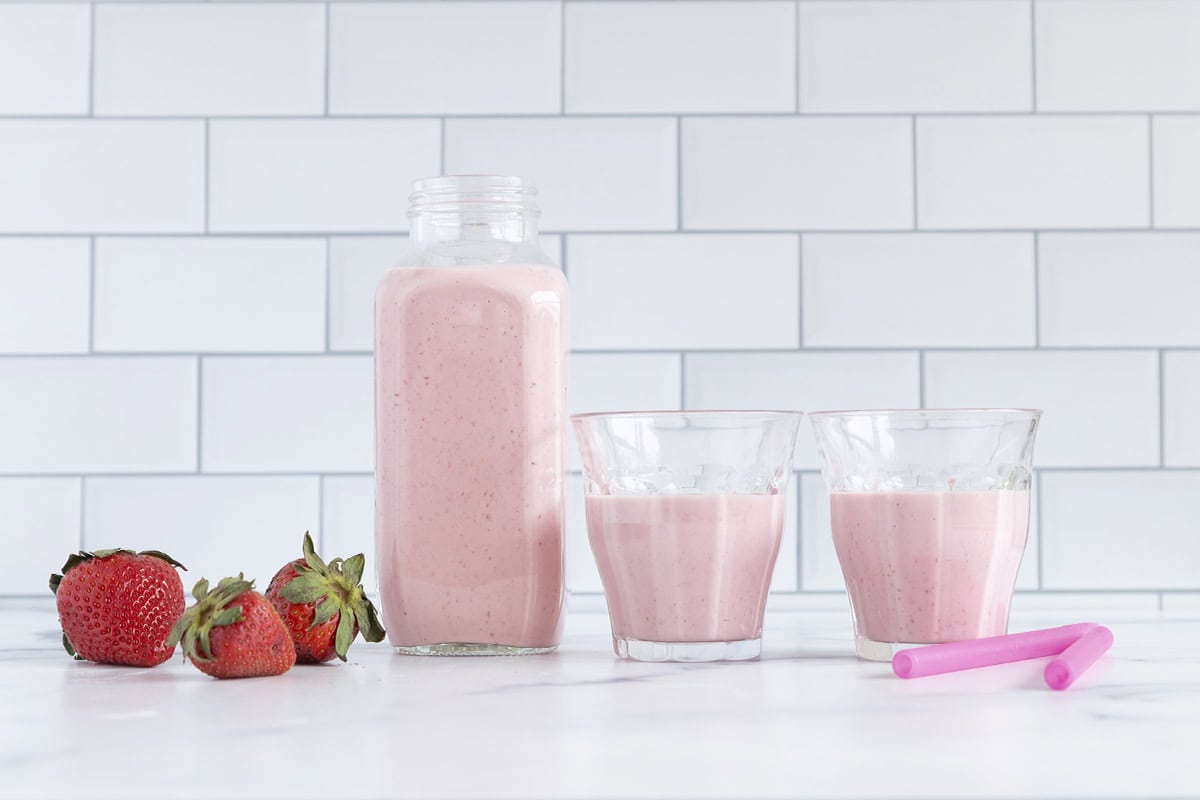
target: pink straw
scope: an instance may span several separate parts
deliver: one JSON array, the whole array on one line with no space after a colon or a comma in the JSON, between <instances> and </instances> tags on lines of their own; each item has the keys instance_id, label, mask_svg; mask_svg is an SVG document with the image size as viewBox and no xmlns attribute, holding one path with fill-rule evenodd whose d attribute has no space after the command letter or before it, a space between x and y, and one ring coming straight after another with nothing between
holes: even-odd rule
<instances>
[{"instance_id":1,"label":"pink straw","mask_svg":"<svg viewBox=\"0 0 1200 800\"><path fill-rule=\"evenodd\" d=\"M1107 627L1095 626L1048 663L1044 672L1044 679L1048 687L1055 690L1063 690L1067 688L1102 656L1113 644L1113 634Z\"/></svg>"},{"instance_id":2,"label":"pink straw","mask_svg":"<svg viewBox=\"0 0 1200 800\"><path fill-rule=\"evenodd\" d=\"M1058 627L1013 634L913 648L897 652L892 659L893 670L899 678L913 678L1048 656L1058 656L1083 636L1097 627L1095 623L1075 623ZM1082 655L1078 660L1072 660L1066 669L1081 671L1096 658L1084 664Z\"/></svg>"}]
</instances>

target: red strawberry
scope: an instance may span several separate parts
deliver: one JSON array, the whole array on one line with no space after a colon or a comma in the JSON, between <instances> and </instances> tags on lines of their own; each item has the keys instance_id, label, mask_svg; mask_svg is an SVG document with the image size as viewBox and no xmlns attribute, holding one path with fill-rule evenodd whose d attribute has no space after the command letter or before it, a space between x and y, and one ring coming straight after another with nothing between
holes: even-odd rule
<instances>
[{"instance_id":1,"label":"red strawberry","mask_svg":"<svg viewBox=\"0 0 1200 800\"><path fill-rule=\"evenodd\" d=\"M171 627L184 611L185 604L182 583L175 567L187 569L166 554L153 550L137 553L123 548L74 553L66 561L62 574L51 574L49 584L55 594L65 650L76 658L105 663L144 667L156 666L171 657L175 647L165 643Z\"/></svg>"},{"instance_id":2,"label":"red strawberry","mask_svg":"<svg viewBox=\"0 0 1200 800\"><path fill-rule=\"evenodd\" d=\"M359 554L344 560L337 557L326 565L315 552L311 536L306 532L303 542L303 558L288 563L276 573L267 590L266 596L286 623L295 645L298 661L302 663L321 663L337 657L345 662L348 649L361 629L365 641L381 642L385 634L373 605L365 595L361 582L365 561L364 554Z\"/></svg>"},{"instance_id":3,"label":"red strawberry","mask_svg":"<svg viewBox=\"0 0 1200 800\"><path fill-rule=\"evenodd\" d=\"M221 580L210 593L207 579L201 579L192 590L197 602L185 612L171 630L168 644L172 646L182 641L184 655L201 671L215 678L241 678L279 675L289 670L295 662L296 656L286 626L263 596L253 590L253 581L246 581L241 574L236 578L228 577Z\"/></svg>"}]
</instances>

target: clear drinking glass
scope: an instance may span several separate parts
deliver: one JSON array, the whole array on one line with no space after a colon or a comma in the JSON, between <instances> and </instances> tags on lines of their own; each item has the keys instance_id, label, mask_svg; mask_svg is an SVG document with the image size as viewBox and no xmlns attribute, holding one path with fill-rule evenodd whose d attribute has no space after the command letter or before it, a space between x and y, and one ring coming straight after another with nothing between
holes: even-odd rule
<instances>
[{"instance_id":1,"label":"clear drinking glass","mask_svg":"<svg viewBox=\"0 0 1200 800\"><path fill-rule=\"evenodd\" d=\"M759 655L765 603L781 537L793 453L801 414L790 412L687 412L588 413L572 417L582 456L588 535L606 593L616 655L642 661L697 661L753 659Z\"/></svg>"},{"instance_id":2,"label":"clear drinking glass","mask_svg":"<svg viewBox=\"0 0 1200 800\"><path fill-rule=\"evenodd\" d=\"M895 651L907 646L972 639L1006 634L1011 598L1028 531L1033 444L1041 411L1021 409L820 411L809 415L816 437L823 476L829 489L834 544L845 579L854 622L857 655L868 660L890 660Z\"/></svg>"}]
</instances>

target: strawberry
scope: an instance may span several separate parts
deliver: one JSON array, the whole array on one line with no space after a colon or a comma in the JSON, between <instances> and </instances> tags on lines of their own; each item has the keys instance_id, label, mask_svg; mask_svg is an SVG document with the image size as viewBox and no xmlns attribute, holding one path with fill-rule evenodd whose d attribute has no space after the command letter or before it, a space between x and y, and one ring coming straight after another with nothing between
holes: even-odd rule
<instances>
[{"instance_id":1,"label":"strawberry","mask_svg":"<svg viewBox=\"0 0 1200 800\"><path fill-rule=\"evenodd\" d=\"M61 574L50 575L49 587L54 592L66 651L77 659L105 663L144 667L157 666L171 657L174 647L165 643L171 627L184 611L185 604L182 583L175 568L187 569L166 554L151 550L138 553L120 548L75 553L68 557Z\"/></svg>"},{"instance_id":2,"label":"strawberry","mask_svg":"<svg viewBox=\"0 0 1200 800\"><path fill-rule=\"evenodd\" d=\"M315 553L311 536L306 532L302 544L303 557L287 564L276 573L265 594L287 625L294 642L298 661L302 663L321 663L336 657L345 662L348 648L361 630L364 640L371 642L383 641L385 634L373 605L365 594L360 582L366 560L362 553L346 559L335 558L327 564Z\"/></svg>"},{"instance_id":3,"label":"strawberry","mask_svg":"<svg viewBox=\"0 0 1200 800\"><path fill-rule=\"evenodd\" d=\"M207 579L201 579L192 590L197 602L185 612L171 630L167 643L172 646L181 641L185 656L202 672L216 678L241 678L279 675L289 670L295 662L296 656L287 628L269 602L253 589L253 581L247 581L240 573L237 578L229 577L222 579L210 593Z\"/></svg>"}]
</instances>

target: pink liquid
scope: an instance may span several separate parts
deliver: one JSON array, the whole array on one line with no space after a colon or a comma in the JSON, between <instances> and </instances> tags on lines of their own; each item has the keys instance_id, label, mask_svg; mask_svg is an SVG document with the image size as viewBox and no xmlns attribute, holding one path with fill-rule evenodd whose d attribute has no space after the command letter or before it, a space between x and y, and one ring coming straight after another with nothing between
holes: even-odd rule
<instances>
[{"instance_id":1,"label":"pink liquid","mask_svg":"<svg viewBox=\"0 0 1200 800\"><path fill-rule=\"evenodd\" d=\"M784 495L689 495L615 496L593 495L585 499L589 539L605 590L614 637L657 642L727 642L760 638L770 579L779 547L786 500Z\"/></svg>"},{"instance_id":2,"label":"pink liquid","mask_svg":"<svg viewBox=\"0 0 1200 800\"><path fill-rule=\"evenodd\" d=\"M565 418L565 282L559 269L534 265L494 265L475 268L396 269L379 286L376 308L376 547L384 622L392 645L406 647L459 643L534 648L556 647L560 639L563 605L563 429Z\"/></svg>"},{"instance_id":3,"label":"pink liquid","mask_svg":"<svg viewBox=\"0 0 1200 800\"><path fill-rule=\"evenodd\" d=\"M877 642L938 643L1006 634L1010 601L1027 536L1029 516L1029 491L982 491L871 493L837 492L831 494L833 538L848 590L858 635Z\"/></svg>"}]
</instances>

